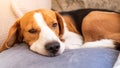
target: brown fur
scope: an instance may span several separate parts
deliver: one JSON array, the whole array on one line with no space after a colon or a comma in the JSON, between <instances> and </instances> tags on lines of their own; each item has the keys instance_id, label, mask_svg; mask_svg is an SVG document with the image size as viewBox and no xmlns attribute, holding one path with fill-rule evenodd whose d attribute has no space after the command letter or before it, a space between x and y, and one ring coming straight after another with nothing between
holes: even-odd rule
<instances>
[{"instance_id":1,"label":"brown fur","mask_svg":"<svg viewBox=\"0 0 120 68\"><path fill-rule=\"evenodd\" d=\"M112 13L104 12L94 11L90 13L83 21L82 29L84 38L85 40L85 42L93 41L103 39L112 39L118 42L120 42L120 14L114 13L110 12Z\"/></svg>"},{"instance_id":2,"label":"brown fur","mask_svg":"<svg viewBox=\"0 0 120 68\"><path fill-rule=\"evenodd\" d=\"M79 33L76 28L74 22L70 16L68 15L64 15L63 18L64 18L69 31L77 33Z\"/></svg>"},{"instance_id":3,"label":"brown fur","mask_svg":"<svg viewBox=\"0 0 120 68\"><path fill-rule=\"evenodd\" d=\"M1 52L13 46L14 44L19 42L20 43L24 40L28 45L32 45L34 41L35 42L39 37L39 34L41 31L40 27L39 27L33 17L33 16L35 12L39 13L40 12L43 16L43 17L46 22L46 23L49 27L49 28L53 30L53 31L56 35L57 36L61 39L62 34L63 36L64 30L63 21L61 17L58 13L54 12L55 11L40 9L42 10L37 10L26 13L21 19L17 20L15 24L12 26L10 30L7 38L5 42L1 45L0 49L0 53ZM30 30L32 29L36 30L36 33L30 33L29 30ZM53 28L52 25L55 23L57 23L57 26Z\"/></svg>"}]
</instances>

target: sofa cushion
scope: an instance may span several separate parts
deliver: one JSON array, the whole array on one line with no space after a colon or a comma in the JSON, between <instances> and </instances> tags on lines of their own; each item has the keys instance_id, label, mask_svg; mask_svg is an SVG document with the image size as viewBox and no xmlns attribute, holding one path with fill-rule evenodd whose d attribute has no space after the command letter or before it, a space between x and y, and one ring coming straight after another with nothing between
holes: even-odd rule
<instances>
[{"instance_id":1,"label":"sofa cushion","mask_svg":"<svg viewBox=\"0 0 120 68\"><path fill-rule=\"evenodd\" d=\"M94 48L86 48L74 50L67 50L62 54L58 56L54 57L46 57L33 52L30 50L29 50L28 46L24 44L19 44L21 45L16 45L13 47L1 53L0 54L0 68L112 68L116 60L118 55L118 51L110 49Z\"/></svg>"},{"instance_id":2,"label":"sofa cushion","mask_svg":"<svg viewBox=\"0 0 120 68\"><path fill-rule=\"evenodd\" d=\"M52 7L54 10L61 11L67 11L79 9L86 8L91 8L104 9L114 10L115 11L120 12L120 8L117 6L120 6L120 0L52 0Z\"/></svg>"}]
</instances>

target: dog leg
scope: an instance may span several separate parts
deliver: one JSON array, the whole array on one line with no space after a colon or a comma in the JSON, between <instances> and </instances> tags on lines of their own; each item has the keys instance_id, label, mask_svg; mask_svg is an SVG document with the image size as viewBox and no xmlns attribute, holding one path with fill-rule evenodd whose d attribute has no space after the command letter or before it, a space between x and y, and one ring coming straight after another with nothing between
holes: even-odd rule
<instances>
[{"instance_id":1,"label":"dog leg","mask_svg":"<svg viewBox=\"0 0 120 68\"><path fill-rule=\"evenodd\" d=\"M100 40L94 41L84 43L81 47L82 48L115 48L114 41L110 39L104 39Z\"/></svg>"}]
</instances>

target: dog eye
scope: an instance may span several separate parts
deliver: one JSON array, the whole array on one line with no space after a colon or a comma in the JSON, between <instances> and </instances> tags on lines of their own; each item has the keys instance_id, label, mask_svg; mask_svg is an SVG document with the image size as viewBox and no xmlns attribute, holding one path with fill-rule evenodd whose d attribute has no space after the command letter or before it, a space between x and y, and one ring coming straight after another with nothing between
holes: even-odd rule
<instances>
[{"instance_id":1,"label":"dog eye","mask_svg":"<svg viewBox=\"0 0 120 68\"><path fill-rule=\"evenodd\" d=\"M38 31L35 29L31 29L27 31L30 33L36 33Z\"/></svg>"},{"instance_id":2,"label":"dog eye","mask_svg":"<svg viewBox=\"0 0 120 68\"><path fill-rule=\"evenodd\" d=\"M57 27L58 23L54 23L53 22L52 27L55 27L53 28Z\"/></svg>"}]
</instances>

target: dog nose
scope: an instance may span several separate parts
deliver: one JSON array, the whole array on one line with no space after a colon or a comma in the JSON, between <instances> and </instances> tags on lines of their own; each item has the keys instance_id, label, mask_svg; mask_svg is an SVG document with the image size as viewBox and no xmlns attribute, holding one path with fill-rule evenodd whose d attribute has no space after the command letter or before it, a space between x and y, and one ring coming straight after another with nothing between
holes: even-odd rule
<instances>
[{"instance_id":1,"label":"dog nose","mask_svg":"<svg viewBox=\"0 0 120 68\"><path fill-rule=\"evenodd\" d=\"M49 52L54 54L57 53L60 48L60 44L57 42L49 42L51 43L47 43L45 46L46 50Z\"/></svg>"}]
</instances>

